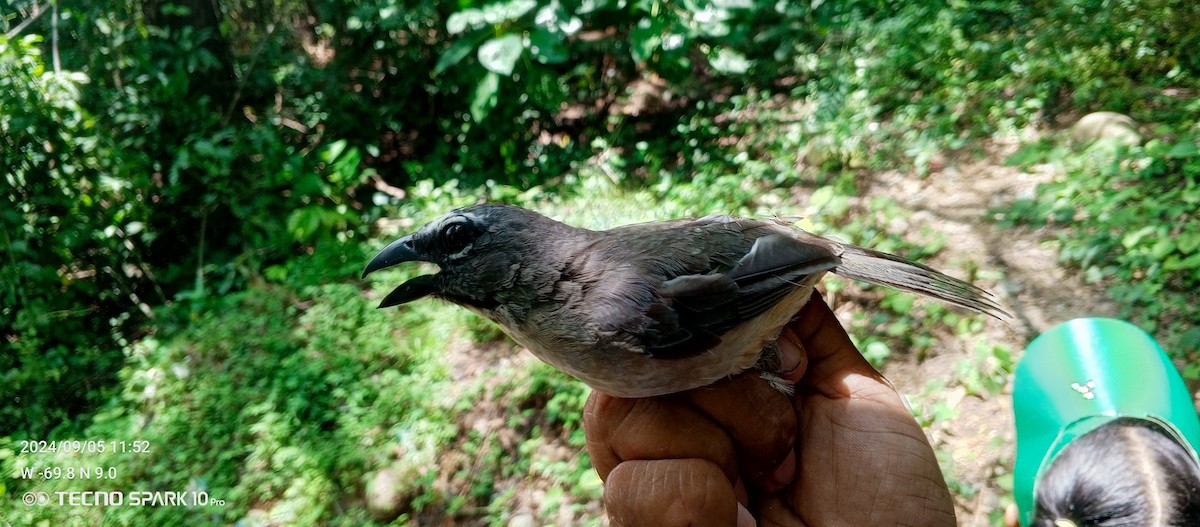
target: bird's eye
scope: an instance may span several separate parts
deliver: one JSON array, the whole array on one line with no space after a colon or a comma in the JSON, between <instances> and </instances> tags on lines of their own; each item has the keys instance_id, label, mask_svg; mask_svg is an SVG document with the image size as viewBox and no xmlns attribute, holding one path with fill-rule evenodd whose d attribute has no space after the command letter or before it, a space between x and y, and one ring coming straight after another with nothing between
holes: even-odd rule
<instances>
[{"instance_id":1,"label":"bird's eye","mask_svg":"<svg viewBox=\"0 0 1200 527\"><path fill-rule=\"evenodd\" d=\"M472 234L470 229L462 223L451 223L442 230L441 237L443 245L446 251L451 254L459 252L467 247L472 242Z\"/></svg>"}]
</instances>

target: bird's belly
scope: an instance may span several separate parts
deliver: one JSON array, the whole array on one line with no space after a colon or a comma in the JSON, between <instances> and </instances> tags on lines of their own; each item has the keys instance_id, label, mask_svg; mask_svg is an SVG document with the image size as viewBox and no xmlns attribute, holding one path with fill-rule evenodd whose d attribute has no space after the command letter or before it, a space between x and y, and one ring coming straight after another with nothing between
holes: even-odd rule
<instances>
[{"instance_id":1,"label":"bird's belly","mask_svg":"<svg viewBox=\"0 0 1200 527\"><path fill-rule=\"evenodd\" d=\"M757 362L765 346L774 342L782 329L809 300L813 286L820 277L816 276L807 280L765 313L734 328L722 336L720 343L708 351L680 359L655 358L619 340L585 346L559 342L545 342L519 331L513 331L511 336L545 362L583 381L594 389L614 397L629 398L650 397L680 392L701 387L752 368Z\"/></svg>"}]
</instances>

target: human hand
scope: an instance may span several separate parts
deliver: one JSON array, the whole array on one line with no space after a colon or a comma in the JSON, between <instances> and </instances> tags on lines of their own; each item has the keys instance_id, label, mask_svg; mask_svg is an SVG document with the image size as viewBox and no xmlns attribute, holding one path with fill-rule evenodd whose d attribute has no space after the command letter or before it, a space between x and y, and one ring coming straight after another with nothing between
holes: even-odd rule
<instances>
[{"instance_id":1,"label":"human hand","mask_svg":"<svg viewBox=\"0 0 1200 527\"><path fill-rule=\"evenodd\" d=\"M772 388L753 371L681 394L645 399L618 399L594 391L585 408L584 423L592 462L605 483L605 506L613 526L680 526L821 525L955 525L953 503L929 442L892 386L861 356L817 292L781 335L778 344L785 363L798 365L788 380L798 380L795 395L790 398Z\"/></svg>"}]
</instances>

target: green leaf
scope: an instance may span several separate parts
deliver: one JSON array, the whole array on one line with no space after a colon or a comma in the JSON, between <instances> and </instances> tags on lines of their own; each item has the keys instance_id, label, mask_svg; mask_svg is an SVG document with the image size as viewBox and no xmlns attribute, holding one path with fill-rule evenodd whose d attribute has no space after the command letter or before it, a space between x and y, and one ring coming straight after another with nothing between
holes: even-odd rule
<instances>
[{"instance_id":1,"label":"green leaf","mask_svg":"<svg viewBox=\"0 0 1200 527\"><path fill-rule=\"evenodd\" d=\"M576 13L581 14L590 14L599 11L614 9L617 0L582 0L579 4Z\"/></svg>"},{"instance_id":2,"label":"green leaf","mask_svg":"<svg viewBox=\"0 0 1200 527\"><path fill-rule=\"evenodd\" d=\"M1156 260L1161 260L1175 251L1176 247L1175 241L1171 238L1161 238L1156 242L1151 250L1152 257Z\"/></svg>"},{"instance_id":3,"label":"green leaf","mask_svg":"<svg viewBox=\"0 0 1200 527\"><path fill-rule=\"evenodd\" d=\"M538 3L537 0L511 0L506 2L491 4L484 8L484 13L485 21L490 24L498 24L517 20L537 7Z\"/></svg>"},{"instance_id":4,"label":"green leaf","mask_svg":"<svg viewBox=\"0 0 1200 527\"><path fill-rule=\"evenodd\" d=\"M320 208L316 206L308 206L293 211L289 216L287 222L288 229L293 235L295 240L300 241L309 240L320 228L321 223Z\"/></svg>"},{"instance_id":5,"label":"green leaf","mask_svg":"<svg viewBox=\"0 0 1200 527\"><path fill-rule=\"evenodd\" d=\"M892 353L890 348L887 343L877 340L871 342L863 349L862 354L872 365L879 366L883 364Z\"/></svg>"},{"instance_id":6,"label":"green leaf","mask_svg":"<svg viewBox=\"0 0 1200 527\"><path fill-rule=\"evenodd\" d=\"M1188 232L1180 235L1176 238L1177 244L1180 251L1185 254L1190 254L1196 251L1200 246L1200 232Z\"/></svg>"},{"instance_id":7,"label":"green leaf","mask_svg":"<svg viewBox=\"0 0 1200 527\"><path fill-rule=\"evenodd\" d=\"M483 8L470 8L451 14L447 19L447 31L451 34L457 34L472 29L478 29L488 25L495 25L502 24L516 20L528 13L537 7L537 0L513 0L506 2L489 4Z\"/></svg>"},{"instance_id":8,"label":"green leaf","mask_svg":"<svg viewBox=\"0 0 1200 527\"><path fill-rule=\"evenodd\" d=\"M477 28L485 24L485 18L483 12L478 9L471 8L451 14L447 20L447 31L451 34L457 34L467 30L469 28Z\"/></svg>"},{"instance_id":9,"label":"green leaf","mask_svg":"<svg viewBox=\"0 0 1200 527\"><path fill-rule=\"evenodd\" d=\"M715 70L722 73L739 75L747 72L753 64L742 53L728 48L720 48L714 57L710 57L710 63Z\"/></svg>"},{"instance_id":10,"label":"green leaf","mask_svg":"<svg viewBox=\"0 0 1200 527\"><path fill-rule=\"evenodd\" d=\"M348 141L344 140L338 140L327 144L326 147L319 155L322 160L326 162L330 162L337 159L345 150L348 145Z\"/></svg>"},{"instance_id":11,"label":"green leaf","mask_svg":"<svg viewBox=\"0 0 1200 527\"><path fill-rule=\"evenodd\" d=\"M1127 233L1122 239L1122 245L1127 249L1132 249L1139 244L1144 237L1154 234L1156 230L1156 228L1152 226L1147 226L1135 232Z\"/></svg>"},{"instance_id":12,"label":"green leaf","mask_svg":"<svg viewBox=\"0 0 1200 527\"><path fill-rule=\"evenodd\" d=\"M658 60L657 73L669 81L679 83L690 77L692 73L692 63L687 53L686 40L681 35L674 34L664 37L663 53ZM677 44L672 49L668 50L666 45L670 41L679 42L683 44Z\"/></svg>"},{"instance_id":13,"label":"green leaf","mask_svg":"<svg viewBox=\"0 0 1200 527\"><path fill-rule=\"evenodd\" d=\"M696 33L702 36L714 38L720 38L727 37L731 32L730 26L724 22L710 22L701 24Z\"/></svg>"},{"instance_id":14,"label":"green leaf","mask_svg":"<svg viewBox=\"0 0 1200 527\"><path fill-rule=\"evenodd\" d=\"M885 298L883 304L894 312L902 315L911 313L915 304L915 296L910 294L902 294L898 293L889 295Z\"/></svg>"},{"instance_id":15,"label":"green leaf","mask_svg":"<svg viewBox=\"0 0 1200 527\"><path fill-rule=\"evenodd\" d=\"M1183 351L1192 350L1200 350L1200 328L1192 328L1182 333L1179 337L1179 342Z\"/></svg>"},{"instance_id":16,"label":"green leaf","mask_svg":"<svg viewBox=\"0 0 1200 527\"><path fill-rule=\"evenodd\" d=\"M569 57L569 53L565 45L563 44L561 36L546 30L540 29L533 31L530 35L530 49L536 60L545 64L555 64L565 62Z\"/></svg>"},{"instance_id":17,"label":"green leaf","mask_svg":"<svg viewBox=\"0 0 1200 527\"><path fill-rule=\"evenodd\" d=\"M1181 259L1177 257L1173 256L1167 259L1163 264L1162 268L1164 271L1171 272L1190 269L1200 269L1200 254L1195 254L1187 258Z\"/></svg>"},{"instance_id":18,"label":"green leaf","mask_svg":"<svg viewBox=\"0 0 1200 527\"><path fill-rule=\"evenodd\" d=\"M522 39L518 34L507 34L487 41L479 48L478 57L482 65L490 71L499 74L507 76L511 75L515 65L524 50Z\"/></svg>"},{"instance_id":19,"label":"green leaf","mask_svg":"<svg viewBox=\"0 0 1200 527\"><path fill-rule=\"evenodd\" d=\"M1200 153L1200 149L1194 141L1186 141L1174 145L1166 155L1170 158L1185 158L1195 156Z\"/></svg>"},{"instance_id":20,"label":"green leaf","mask_svg":"<svg viewBox=\"0 0 1200 527\"><path fill-rule=\"evenodd\" d=\"M498 100L497 94L499 87L499 75L493 72L489 72L480 82L477 86L472 96L470 107L472 118L477 122L482 122L483 120L497 104Z\"/></svg>"},{"instance_id":21,"label":"green leaf","mask_svg":"<svg viewBox=\"0 0 1200 527\"><path fill-rule=\"evenodd\" d=\"M433 70L433 75L437 76L458 63L470 53L478 44L481 39L488 34L486 31L480 30L475 32L471 35L462 37L449 46L441 55Z\"/></svg>"},{"instance_id":22,"label":"green leaf","mask_svg":"<svg viewBox=\"0 0 1200 527\"><path fill-rule=\"evenodd\" d=\"M634 59L639 62L648 62L656 51L661 47L663 26L657 20L643 19L630 31L631 50L631 54Z\"/></svg>"},{"instance_id":23,"label":"green leaf","mask_svg":"<svg viewBox=\"0 0 1200 527\"><path fill-rule=\"evenodd\" d=\"M843 194L838 194L836 188L832 186L827 186L816 189L811 195L809 199L810 207L817 211L817 215L825 217L835 218L840 216L849 210L850 204L849 198Z\"/></svg>"},{"instance_id":24,"label":"green leaf","mask_svg":"<svg viewBox=\"0 0 1200 527\"><path fill-rule=\"evenodd\" d=\"M571 35L577 32L583 26L582 21L579 17L571 15L558 1L553 1L539 9L535 16L535 24L553 32L560 32L566 35Z\"/></svg>"},{"instance_id":25,"label":"green leaf","mask_svg":"<svg viewBox=\"0 0 1200 527\"><path fill-rule=\"evenodd\" d=\"M1041 141L1022 145L1019 149L1003 161L1004 166L1016 166L1027 167L1039 163L1045 162L1050 158L1049 153L1053 149L1053 145L1047 141Z\"/></svg>"}]
</instances>

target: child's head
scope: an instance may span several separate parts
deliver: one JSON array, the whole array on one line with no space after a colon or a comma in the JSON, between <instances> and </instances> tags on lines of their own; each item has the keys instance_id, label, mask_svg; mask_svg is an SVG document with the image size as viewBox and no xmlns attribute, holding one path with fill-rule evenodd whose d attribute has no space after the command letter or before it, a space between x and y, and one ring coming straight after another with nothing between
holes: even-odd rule
<instances>
[{"instance_id":1,"label":"child's head","mask_svg":"<svg viewBox=\"0 0 1200 527\"><path fill-rule=\"evenodd\" d=\"M1017 367L1012 388L1017 432L1017 451L1013 476L1015 506L1005 523L1051 527L1200 525L1200 422L1190 393L1170 358L1149 335L1127 321L1093 318L1069 321L1047 330L1030 344Z\"/></svg>"},{"instance_id":2,"label":"child's head","mask_svg":"<svg viewBox=\"0 0 1200 527\"><path fill-rule=\"evenodd\" d=\"M1047 468L1037 487L1033 525L1039 527L1139 527L1158 526L1163 527L1200 526L1200 468L1181 445L1148 421L1118 418L1072 441Z\"/></svg>"}]
</instances>

